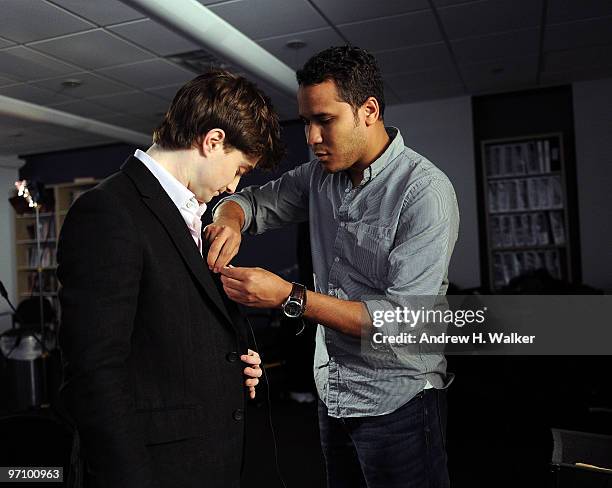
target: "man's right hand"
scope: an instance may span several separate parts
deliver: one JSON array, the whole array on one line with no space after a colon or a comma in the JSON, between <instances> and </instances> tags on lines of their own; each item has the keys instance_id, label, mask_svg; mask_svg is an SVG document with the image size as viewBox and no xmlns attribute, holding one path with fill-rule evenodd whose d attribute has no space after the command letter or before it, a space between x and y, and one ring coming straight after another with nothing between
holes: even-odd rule
<instances>
[{"instance_id":1,"label":"man's right hand","mask_svg":"<svg viewBox=\"0 0 612 488\"><path fill-rule=\"evenodd\" d=\"M205 227L204 232L204 238L210 245L207 257L207 262L209 269L218 274L222 268L230 263L230 262L238 253L241 242L241 234L239 224L234 221L221 218Z\"/></svg>"}]
</instances>

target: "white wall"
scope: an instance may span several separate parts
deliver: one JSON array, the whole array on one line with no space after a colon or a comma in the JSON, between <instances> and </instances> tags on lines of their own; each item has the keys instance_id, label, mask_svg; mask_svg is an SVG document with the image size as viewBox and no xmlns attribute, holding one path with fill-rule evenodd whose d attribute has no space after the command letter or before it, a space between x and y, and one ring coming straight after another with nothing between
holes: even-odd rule
<instances>
[{"instance_id":1,"label":"white wall","mask_svg":"<svg viewBox=\"0 0 612 488\"><path fill-rule=\"evenodd\" d=\"M612 291L612 78L594 81L578 82L573 85L574 117L576 139L578 194L583 283Z\"/></svg>"},{"instance_id":2,"label":"white wall","mask_svg":"<svg viewBox=\"0 0 612 488\"><path fill-rule=\"evenodd\" d=\"M14 215L13 210L8 201L14 187L14 183L18 176L18 172L17 168L24 163L16 158L0 157L0 279L8 290L10 300L16 305L16 285L15 281L16 277L14 235ZM0 332L4 330L10 326L11 322L10 316L0 315ZM0 314L11 310L4 299L0 297Z\"/></svg>"},{"instance_id":3,"label":"white wall","mask_svg":"<svg viewBox=\"0 0 612 488\"><path fill-rule=\"evenodd\" d=\"M447 174L454 186L457 196L461 220L458 240L450 263L449 280L462 288L466 288L480 286L480 270L478 224L476 201L476 182L472 124L471 97L459 97L423 102L390 106L385 110L385 124L398 127L402 134L405 144L429 159Z\"/></svg>"}]
</instances>

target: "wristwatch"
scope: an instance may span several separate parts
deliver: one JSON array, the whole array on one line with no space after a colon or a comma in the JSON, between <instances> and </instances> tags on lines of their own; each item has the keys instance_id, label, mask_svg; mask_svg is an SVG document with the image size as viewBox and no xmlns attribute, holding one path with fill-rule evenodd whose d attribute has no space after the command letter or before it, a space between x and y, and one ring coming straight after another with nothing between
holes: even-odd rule
<instances>
[{"instance_id":1,"label":"wristwatch","mask_svg":"<svg viewBox=\"0 0 612 488\"><path fill-rule=\"evenodd\" d=\"M293 287L291 293L283 303L282 308L284 315L289 318L299 318L304 314L306 307L306 287L298 283L292 282Z\"/></svg>"}]
</instances>

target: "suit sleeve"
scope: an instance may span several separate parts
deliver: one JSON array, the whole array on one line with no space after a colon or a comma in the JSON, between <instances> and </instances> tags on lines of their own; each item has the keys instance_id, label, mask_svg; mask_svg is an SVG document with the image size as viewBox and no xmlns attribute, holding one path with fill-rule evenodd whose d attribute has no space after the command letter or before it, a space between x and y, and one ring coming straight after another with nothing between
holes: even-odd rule
<instances>
[{"instance_id":1,"label":"suit sleeve","mask_svg":"<svg viewBox=\"0 0 612 488\"><path fill-rule=\"evenodd\" d=\"M139 239L130 217L115 197L100 189L95 189L79 197L69 212L61 232L58 249L58 277L62 286L59 294L62 311L60 339L64 369L64 383L62 387L62 397L79 430L88 467L101 486L140 488L156 486L151 463L145 444L143 430L136 418L134 400L126 365L129 358L142 269L142 254Z\"/></svg>"}]
</instances>

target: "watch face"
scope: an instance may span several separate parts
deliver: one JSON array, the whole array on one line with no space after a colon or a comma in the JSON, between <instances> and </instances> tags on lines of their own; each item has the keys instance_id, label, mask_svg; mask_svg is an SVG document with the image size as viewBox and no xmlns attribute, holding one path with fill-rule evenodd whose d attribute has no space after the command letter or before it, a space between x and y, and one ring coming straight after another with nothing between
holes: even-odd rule
<instances>
[{"instance_id":1,"label":"watch face","mask_svg":"<svg viewBox=\"0 0 612 488\"><path fill-rule=\"evenodd\" d=\"M290 317L299 317L302 312L302 308L301 306L298 302L290 301L285 305L284 310L285 314Z\"/></svg>"}]
</instances>

